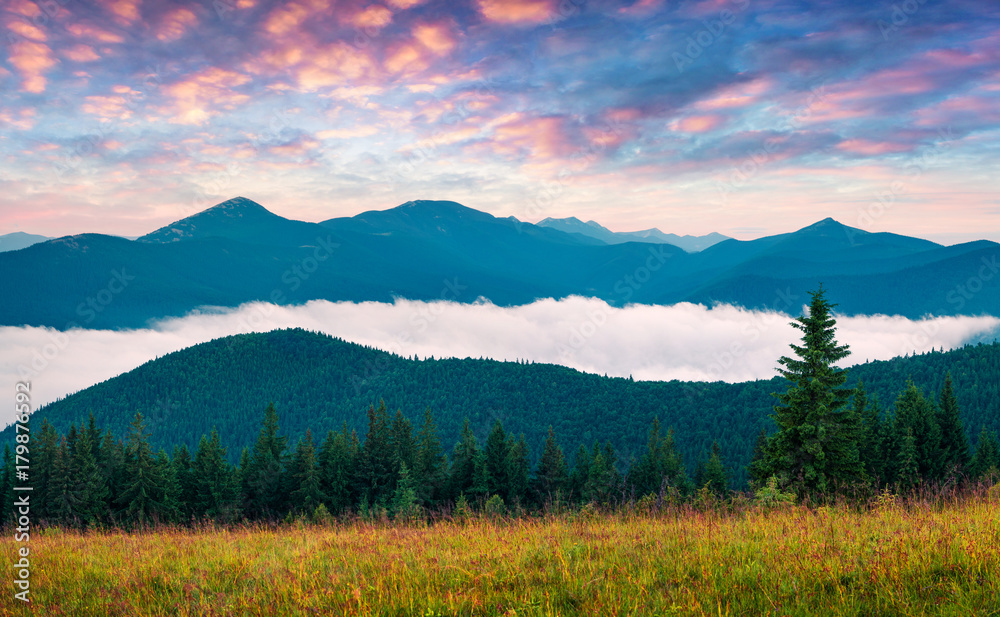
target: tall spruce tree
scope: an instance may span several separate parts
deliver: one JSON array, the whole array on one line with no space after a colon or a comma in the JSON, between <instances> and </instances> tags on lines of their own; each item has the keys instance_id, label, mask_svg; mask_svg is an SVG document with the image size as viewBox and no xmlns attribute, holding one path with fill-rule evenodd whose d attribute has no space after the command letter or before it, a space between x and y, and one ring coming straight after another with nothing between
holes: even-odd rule
<instances>
[{"instance_id":1,"label":"tall spruce tree","mask_svg":"<svg viewBox=\"0 0 1000 617\"><path fill-rule=\"evenodd\" d=\"M347 430L346 421L341 432L329 431L321 446L318 458L321 482L321 490L325 496L331 512L338 515L348 510L353 506L352 487L352 480L355 476L355 468L357 449L351 447L351 437Z\"/></svg>"},{"instance_id":2,"label":"tall spruce tree","mask_svg":"<svg viewBox=\"0 0 1000 617\"><path fill-rule=\"evenodd\" d=\"M853 403L854 413L861 418L861 426L859 446L859 457L865 474L868 478L877 482L885 482L885 461L881 412L876 398L869 399L863 382L859 381L856 389Z\"/></svg>"},{"instance_id":3,"label":"tall spruce tree","mask_svg":"<svg viewBox=\"0 0 1000 617\"><path fill-rule=\"evenodd\" d=\"M242 471L243 494L246 501L245 508L252 515L259 517L276 517L283 508L284 499L282 483L283 460L288 437L278 435L278 416L273 403L269 403L265 411L265 417L256 442L253 447L246 469Z\"/></svg>"},{"instance_id":4,"label":"tall spruce tree","mask_svg":"<svg viewBox=\"0 0 1000 617\"><path fill-rule=\"evenodd\" d=\"M430 408L425 409L423 422L417 436L417 451L413 471L416 495L419 502L426 506L432 505L444 498L446 489L448 464Z\"/></svg>"},{"instance_id":5,"label":"tall spruce tree","mask_svg":"<svg viewBox=\"0 0 1000 617\"><path fill-rule=\"evenodd\" d=\"M499 495L503 498L506 498L508 482L506 463L511 444L501 422L496 419L487 438L484 448L484 458L487 486L487 490L490 495Z\"/></svg>"},{"instance_id":6,"label":"tall spruce tree","mask_svg":"<svg viewBox=\"0 0 1000 617\"><path fill-rule=\"evenodd\" d=\"M779 359L779 373L791 383L786 391L776 395L779 401L772 416L778 426L778 431L768 442L768 464L783 485L791 488L800 495L818 496L834 490L837 486L855 482L862 478L862 469L858 453L860 419L848 403L854 390L844 387L847 377L846 371L837 369L834 364L850 355L848 346L838 344L835 338L836 321L830 312L835 305L828 303L821 285L812 295L808 313L799 317L790 324L802 332L802 345L790 345L795 357L785 356Z\"/></svg>"},{"instance_id":7,"label":"tall spruce tree","mask_svg":"<svg viewBox=\"0 0 1000 617\"><path fill-rule=\"evenodd\" d=\"M169 509L164 489L164 479L160 467L149 446L145 422L141 413L137 413L131 425L124 463L125 477L118 501L123 506L123 513L127 520L140 526L145 526L163 521Z\"/></svg>"},{"instance_id":8,"label":"tall spruce tree","mask_svg":"<svg viewBox=\"0 0 1000 617\"><path fill-rule=\"evenodd\" d=\"M39 522L48 521L54 515L55 509L54 505L57 479L54 475L55 469L55 461L61 441L48 419L43 418L38 434L31 439L33 443L30 476L33 488L31 499L32 503L32 513Z\"/></svg>"},{"instance_id":9,"label":"tall spruce tree","mask_svg":"<svg viewBox=\"0 0 1000 617\"><path fill-rule=\"evenodd\" d=\"M569 483L572 499L578 502L584 503L590 501L590 496L587 485L590 478L590 470L592 463L592 453L584 444L580 444L575 456L574 461L573 469L571 473Z\"/></svg>"},{"instance_id":10,"label":"tall spruce tree","mask_svg":"<svg viewBox=\"0 0 1000 617\"><path fill-rule=\"evenodd\" d=\"M965 472L970 460L969 444L961 418L957 399L954 393L951 375L949 371L945 378L945 382L940 393L937 411L937 421L940 431L941 466L943 474L961 474Z\"/></svg>"},{"instance_id":11,"label":"tall spruce tree","mask_svg":"<svg viewBox=\"0 0 1000 617\"><path fill-rule=\"evenodd\" d=\"M235 520L239 511L239 487L237 474L228 461L226 449L221 445L221 439L214 426L210 435L201 439L191 466L194 483L195 503L193 514L197 517L207 517L220 522L229 522ZM178 478L182 493L185 489L184 484Z\"/></svg>"},{"instance_id":12,"label":"tall spruce tree","mask_svg":"<svg viewBox=\"0 0 1000 617\"><path fill-rule=\"evenodd\" d=\"M68 471L72 479L72 485L67 495L70 503L72 519L79 522L81 527L91 527L101 522L107 513L106 501L108 492L104 477L95 460L92 436L99 433L94 430L85 429L76 434L70 456Z\"/></svg>"},{"instance_id":13,"label":"tall spruce tree","mask_svg":"<svg viewBox=\"0 0 1000 617\"><path fill-rule=\"evenodd\" d=\"M941 432L937 422L934 406L910 380L906 389L898 396L895 406L895 429L900 452L907 434L911 432L915 443L918 476L926 480L938 479L942 470L941 457Z\"/></svg>"},{"instance_id":14,"label":"tall spruce tree","mask_svg":"<svg viewBox=\"0 0 1000 617\"><path fill-rule=\"evenodd\" d=\"M975 478L980 479L996 473L1000 470L1000 443L995 432L990 432L983 425L978 439L975 453L970 464L970 474Z\"/></svg>"},{"instance_id":15,"label":"tall spruce tree","mask_svg":"<svg viewBox=\"0 0 1000 617\"><path fill-rule=\"evenodd\" d=\"M394 490L399 468L396 454L390 433L390 421L384 401L381 401L378 407L370 406L368 410L368 430L361 448L357 469L358 475L358 492L368 498L368 503L372 506L379 505L387 508Z\"/></svg>"},{"instance_id":16,"label":"tall spruce tree","mask_svg":"<svg viewBox=\"0 0 1000 617\"><path fill-rule=\"evenodd\" d=\"M769 461L767 452L768 444L768 436L766 428L761 428L757 435L752 452L751 460L748 466L747 471L750 487L753 489L758 489L766 485L767 481L774 472L769 466Z\"/></svg>"},{"instance_id":17,"label":"tall spruce tree","mask_svg":"<svg viewBox=\"0 0 1000 617\"><path fill-rule=\"evenodd\" d=\"M527 497L530 471L529 450L523 433L515 440L510 438L510 444L505 461L506 479L506 493L503 497L508 505L512 506L524 503Z\"/></svg>"},{"instance_id":18,"label":"tall spruce tree","mask_svg":"<svg viewBox=\"0 0 1000 617\"><path fill-rule=\"evenodd\" d=\"M555 502L565 497L568 479L567 467L564 454L556 439L553 427L550 425L536 471L533 486L534 497L537 504L542 505Z\"/></svg>"},{"instance_id":19,"label":"tall spruce tree","mask_svg":"<svg viewBox=\"0 0 1000 617\"><path fill-rule=\"evenodd\" d=\"M916 486L920 479L919 464L919 457L916 439L912 427L906 426L900 437L900 447L897 456L897 471L896 478L897 484L901 490L909 490Z\"/></svg>"},{"instance_id":20,"label":"tall spruce tree","mask_svg":"<svg viewBox=\"0 0 1000 617\"><path fill-rule=\"evenodd\" d=\"M308 514L321 504L327 501L327 497L322 490L322 475L316 454L311 430L307 429L306 434L301 438L296 447L288 466L288 484L290 504L295 511Z\"/></svg>"},{"instance_id":21,"label":"tall spruce tree","mask_svg":"<svg viewBox=\"0 0 1000 617\"><path fill-rule=\"evenodd\" d=\"M479 447L468 418L464 422L460 437L453 450L451 458L451 466L449 475L450 495L453 499L457 499L459 495L463 494L470 500L485 496L487 490L485 474L485 464L483 454Z\"/></svg>"}]
</instances>

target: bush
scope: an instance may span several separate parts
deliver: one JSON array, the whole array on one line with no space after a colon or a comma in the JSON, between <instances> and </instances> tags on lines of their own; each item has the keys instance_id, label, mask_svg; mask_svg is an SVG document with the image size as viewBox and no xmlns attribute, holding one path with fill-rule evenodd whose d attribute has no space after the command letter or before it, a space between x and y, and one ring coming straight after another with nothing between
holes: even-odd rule
<instances>
[{"instance_id":1,"label":"bush","mask_svg":"<svg viewBox=\"0 0 1000 617\"><path fill-rule=\"evenodd\" d=\"M762 487L755 492L755 500L758 505L766 508L781 507L795 504L795 494L791 492L784 492L779 489L777 477L772 475L767 481L766 485Z\"/></svg>"},{"instance_id":2,"label":"bush","mask_svg":"<svg viewBox=\"0 0 1000 617\"><path fill-rule=\"evenodd\" d=\"M498 518L503 516L506 512L506 508L504 500L498 495L493 495L485 502L484 511L486 515L492 518Z\"/></svg>"}]
</instances>

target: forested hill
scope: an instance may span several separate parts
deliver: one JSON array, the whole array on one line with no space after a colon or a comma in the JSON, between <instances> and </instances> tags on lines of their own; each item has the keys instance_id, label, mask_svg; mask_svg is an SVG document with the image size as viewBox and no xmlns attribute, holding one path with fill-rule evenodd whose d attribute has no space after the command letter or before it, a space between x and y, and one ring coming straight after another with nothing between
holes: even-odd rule
<instances>
[{"instance_id":1,"label":"forested hill","mask_svg":"<svg viewBox=\"0 0 1000 617\"><path fill-rule=\"evenodd\" d=\"M756 435L763 426L773 430L769 416L774 401L770 393L785 390L782 378L736 384L689 382L645 382L582 373L562 366L468 359L409 359L312 332L296 329L221 338L175 352L35 411L35 422L46 416L60 432L85 421L92 410L99 425L123 437L137 410L147 417L154 449L184 443L193 449L202 435L217 427L232 461L256 439L265 407L273 400L279 413L281 429L295 441L309 427L316 436L346 424L365 435L367 406L382 399L416 423L427 406L432 410L447 450L457 441L464 417L468 417L481 444L495 419L500 419L508 432L525 434L533 458L538 457L549 424L566 452L574 452L579 444L611 440L622 466L642 452L653 416L675 430L677 445L689 468L707 452L713 439L719 440L725 461L734 471L735 486L742 486ZM947 371L951 372L967 432L974 443L982 424L993 430L1000 428L1000 343L864 364L850 369L849 385L861 378L884 405L892 403L911 377L915 384L936 399Z\"/></svg>"}]
</instances>

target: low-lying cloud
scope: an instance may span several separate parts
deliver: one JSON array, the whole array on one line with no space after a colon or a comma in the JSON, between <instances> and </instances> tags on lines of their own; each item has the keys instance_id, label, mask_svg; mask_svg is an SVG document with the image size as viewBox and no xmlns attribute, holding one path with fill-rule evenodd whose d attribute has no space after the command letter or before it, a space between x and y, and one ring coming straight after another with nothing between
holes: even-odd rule
<instances>
[{"instance_id":1,"label":"low-lying cloud","mask_svg":"<svg viewBox=\"0 0 1000 617\"><path fill-rule=\"evenodd\" d=\"M779 356L790 354L789 344L799 341L799 332L789 325L792 316L777 312L753 311L727 305L712 307L684 303L668 306L635 305L617 309L599 300L573 297L560 300L547 299L516 307L499 307L487 302L468 304L399 300L394 303L356 303L317 301L293 307L253 302L235 309L206 309L184 317L159 321L147 329L122 331L88 330L59 331L30 327L0 327L0 373L7 384L26 379L32 381L33 405L41 405L132 369L149 360L192 345L226 335L299 326L410 357L471 357L556 363L594 373L648 380L721 380L733 382L774 377ZM1000 319L991 316L934 317L918 320L878 315L838 318L838 338L853 350L845 365L942 348L953 348L971 340L990 337L1000 329Z\"/></svg>"}]
</instances>

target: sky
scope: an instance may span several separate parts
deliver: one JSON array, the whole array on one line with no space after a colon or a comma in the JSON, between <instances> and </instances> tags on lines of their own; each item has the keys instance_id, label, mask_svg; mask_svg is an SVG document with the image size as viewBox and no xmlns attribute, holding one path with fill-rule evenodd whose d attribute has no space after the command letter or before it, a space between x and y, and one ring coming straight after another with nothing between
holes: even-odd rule
<instances>
[{"instance_id":1,"label":"sky","mask_svg":"<svg viewBox=\"0 0 1000 617\"><path fill-rule=\"evenodd\" d=\"M85 232L138 236L239 194L285 217L313 221L391 207L413 199L450 199L490 213L534 222L546 217L593 219L616 231L655 227L678 234L720 232L740 239L795 230L829 216L855 228L902 233L949 243L984 238L1000 241L1000 200L995 170L1000 140L1000 3L979 0L826 2L731 0L609 2L602 0L291 0L43 0L0 0L0 234L18 231L54 236Z\"/></svg>"},{"instance_id":2,"label":"sky","mask_svg":"<svg viewBox=\"0 0 1000 617\"><path fill-rule=\"evenodd\" d=\"M221 336L299 326L408 357L465 357L555 363L591 373L647 380L743 381L776 377L777 358L791 353L788 344L799 339L788 314L722 305L711 307L684 303L668 306L646 305L614 307L594 298L570 297L559 300L547 299L517 307L499 307L484 301L469 304L399 300L391 304L314 301L296 307L254 303L231 309L217 309L159 321L144 329L116 331L75 329L63 332L35 327L0 327L0 382L31 381L32 404L39 406L129 370L165 354ZM1000 331L1000 318L989 316L930 317L916 321L894 315L837 317L837 341L850 346L851 354L840 366L959 346L971 340L986 340Z\"/></svg>"}]
</instances>

